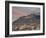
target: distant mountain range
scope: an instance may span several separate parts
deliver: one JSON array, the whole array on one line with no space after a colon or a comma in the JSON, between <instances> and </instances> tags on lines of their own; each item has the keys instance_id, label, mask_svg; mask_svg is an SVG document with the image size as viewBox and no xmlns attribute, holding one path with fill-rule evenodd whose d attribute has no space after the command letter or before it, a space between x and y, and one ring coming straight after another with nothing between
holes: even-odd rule
<instances>
[{"instance_id":1,"label":"distant mountain range","mask_svg":"<svg viewBox=\"0 0 46 38\"><path fill-rule=\"evenodd\" d=\"M31 14L26 16L21 17L15 21L14 20L13 24L17 23L18 24L28 24L34 21L39 20L40 20L40 15Z\"/></svg>"}]
</instances>

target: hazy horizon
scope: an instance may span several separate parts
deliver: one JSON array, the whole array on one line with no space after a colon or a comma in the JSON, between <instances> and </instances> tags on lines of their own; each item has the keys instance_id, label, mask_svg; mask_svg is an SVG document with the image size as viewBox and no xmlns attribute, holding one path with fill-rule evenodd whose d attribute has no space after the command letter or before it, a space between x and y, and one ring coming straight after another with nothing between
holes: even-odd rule
<instances>
[{"instance_id":1,"label":"hazy horizon","mask_svg":"<svg viewBox=\"0 0 46 38\"><path fill-rule=\"evenodd\" d=\"M35 14L39 15L40 13L40 8L32 7L12 7L12 21L14 21L18 19L19 17L26 16L33 13L34 14Z\"/></svg>"}]
</instances>

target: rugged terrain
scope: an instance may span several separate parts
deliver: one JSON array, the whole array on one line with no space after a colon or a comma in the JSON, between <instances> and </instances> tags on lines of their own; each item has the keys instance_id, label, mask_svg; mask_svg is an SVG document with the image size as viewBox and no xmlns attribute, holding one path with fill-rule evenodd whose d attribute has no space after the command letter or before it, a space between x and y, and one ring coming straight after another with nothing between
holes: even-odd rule
<instances>
[{"instance_id":1,"label":"rugged terrain","mask_svg":"<svg viewBox=\"0 0 46 38\"><path fill-rule=\"evenodd\" d=\"M31 14L26 16L21 17L13 22L12 25L12 30L14 31L18 31L31 30L40 30L40 15Z\"/></svg>"}]
</instances>

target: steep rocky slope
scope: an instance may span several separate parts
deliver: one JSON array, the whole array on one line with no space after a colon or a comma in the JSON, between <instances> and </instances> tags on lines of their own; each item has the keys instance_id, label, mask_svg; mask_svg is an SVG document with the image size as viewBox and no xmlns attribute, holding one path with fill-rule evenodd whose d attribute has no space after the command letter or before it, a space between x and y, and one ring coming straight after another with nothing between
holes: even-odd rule
<instances>
[{"instance_id":1,"label":"steep rocky slope","mask_svg":"<svg viewBox=\"0 0 46 38\"><path fill-rule=\"evenodd\" d=\"M31 14L26 16L21 17L13 22L12 25L12 29L13 31L17 31L28 30L39 30L40 28L40 15Z\"/></svg>"}]
</instances>

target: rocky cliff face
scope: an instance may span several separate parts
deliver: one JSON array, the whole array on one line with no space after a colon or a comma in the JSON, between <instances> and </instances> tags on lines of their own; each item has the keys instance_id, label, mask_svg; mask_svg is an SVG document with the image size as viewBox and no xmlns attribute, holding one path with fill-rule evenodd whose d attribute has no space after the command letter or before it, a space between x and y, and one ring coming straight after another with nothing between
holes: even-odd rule
<instances>
[{"instance_id":1,"label":"rocky cliff face","mask_svg":"<svg viewBox=\"0 0 46 38\"><path fill-rule=\"evenodd\" d=\"M14 31L18 31L27 30L39 30L40 28L40 15L30 14L31 15L21 17L12 23L12 28L13 26L12 30Z\"/></svg>"}]
</instances>

